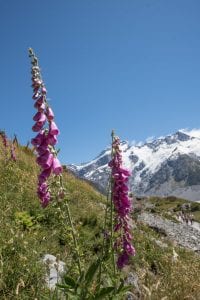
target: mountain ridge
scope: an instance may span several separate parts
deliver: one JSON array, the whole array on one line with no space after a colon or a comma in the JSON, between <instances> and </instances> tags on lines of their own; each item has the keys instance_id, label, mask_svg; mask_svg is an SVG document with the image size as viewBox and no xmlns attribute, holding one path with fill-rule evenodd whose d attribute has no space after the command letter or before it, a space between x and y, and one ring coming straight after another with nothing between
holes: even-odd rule
<instances>
[{"instance_id":1,"label":"mountain ridge","mask_svg":"<svg viewBox=\"0 0 200 300\"><path fill-rule=\"evenodd\" d=\"M144 143L132 144L127 141L121 141L121 147L124 167L128 168L132 174L129 183L131 189L136 196L167 196L171 195L195 201L200 201L200 129L195 129L191 130L181 129L173 134L151 140L147 140ZM105 192L109 175L109 170L108 163L110 159L111 147L106 147L96 158L88 162L77 165L72 164L67 167L75 173L78 177L89 180L93 183L103 192Z\"/></svg>"}]
</instances>

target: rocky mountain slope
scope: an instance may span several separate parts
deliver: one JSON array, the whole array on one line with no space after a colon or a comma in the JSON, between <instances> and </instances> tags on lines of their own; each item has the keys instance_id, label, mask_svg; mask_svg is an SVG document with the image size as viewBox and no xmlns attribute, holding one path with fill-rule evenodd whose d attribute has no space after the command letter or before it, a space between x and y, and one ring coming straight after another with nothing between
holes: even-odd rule
<instances>
[{"instance_id":1,"label":"rocky mountain slope","mask_svg":"<svg viewBox=\"0 0 200 300\"><path fill-rule=\"evenodd\" d=\"M154 195L163 196L172 195L195 201L200 201L200 130L193 130L189 131L185 130L180 130L177 132L168 136L158 138L153 140L149 140L142 144L142 143L131 145L131 143L125 141L121 143L121 148L125 167L131 170L132 174L129 184L135 195L140 196ZM72 164L68 166L78 177L89 180L95 184L101 191L105 191L109 174L108 162L110 159L111 148L109 147L103 151L92 161L78 165L74 165Z\"/></svg>"}]
</instances>

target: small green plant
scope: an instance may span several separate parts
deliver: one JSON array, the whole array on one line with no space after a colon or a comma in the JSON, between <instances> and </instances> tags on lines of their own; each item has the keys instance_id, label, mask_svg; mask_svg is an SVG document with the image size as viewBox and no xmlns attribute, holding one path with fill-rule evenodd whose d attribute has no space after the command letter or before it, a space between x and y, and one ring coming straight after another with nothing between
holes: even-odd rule
<instances>
[{"instance_id":1,"label":"small green plant","mask_svg":"<svg viewBox=\"0 0 200 300\"><path fill-rule=\"evenodd\" d=\"M200 204L198 203L192 203L191 206L191 210L192 212L196 211L200 211Z\"/></svg>"},{"instance_id":2,"label":"small green plant","mask_svg":"<svg viewBox=\"0 0 200 300\"><path fill-rule=\"evenodd\" d=\"M63 284L59 284L57 285L63 292L67 297L66 299L75 299L79 300L86 299L90 300L107 299L122 299L121 297L132 287L128 286L124 286L124 282L125 281L121 280L119 285L117 288L113 281L112 276L109 281L112 284L109 286L103 287L97 282L96 275L100 267L101 263L100 259L98 259L91 264L86 272L82 271L81 275L77 278L76 282L72 277L65 275L63 279Z\"/></svg>"},{"instance_id":3,"label":"small green plant","mask_svg":"<svg viewBox=\"0 0 200 300\"><path fill-rule=\"evenodd\" d=\"M30 216L30 214L28 212L24 211L22 212L16 212L15 215L15 219L16 223L22 226L24 230L27 229L31 229L35 225L34 218Z\"/></svg>"}]
</instances>

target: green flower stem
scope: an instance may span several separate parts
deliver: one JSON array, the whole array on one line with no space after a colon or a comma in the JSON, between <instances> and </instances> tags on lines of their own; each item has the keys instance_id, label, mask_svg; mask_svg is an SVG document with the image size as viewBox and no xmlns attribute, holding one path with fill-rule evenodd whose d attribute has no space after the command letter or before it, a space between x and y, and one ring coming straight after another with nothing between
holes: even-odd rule
<instances>
[{"instance_id":1,"label":"green flower stem","mask_svg":"<svg viewBox=\"0 0 200 300\"><path fill-rule=\"evenodd\" d=\"M109 250L111 251L113 268L114 272L114 276L116 279L116 277L115 256L113 246L114 246L113 237L113 213L114 209L112 195L113 182L112 175L110 174L108 182L107 193L107 197L106 208L105 212L104 225L103 232L105 233L108 223L108 205L110 200L110 233L111 233ZM99 273L98 280L99 286L101 283L102 264L104 258L105 252L104 253L105 243L105 236L103 236L102 248L101 257L101 261L99 269ZM114 137L114 132L113 130L111 134L112 138L112 143L113 145ZM111 160L113 157L113 146L111 149Z\"/></svg>"},{"instance_id":2,"label":"green flower stem","mask_svg":"<svg viewBox=\"0 0 200 300\"><path fill-rule=\"evenodd\" d=\"M110 210L111 228L111 237L110 244L112 256L113 269L114 273L114 278L116 278L116 270L115 261L114 246L113 229L113 214L114 210L113 199L113 178L111 178L111 190L110 205L111 209ZM113 130L111 134L112 140L112 144L113 146L114 138L114 132ZM111 158L113 158L113 147L112 145Z\"/></svg>"},{"instance_id":3,"label":"green flower stem","mask_svg":"<svg viewBox=\"0 0 200 300\"><path fill-rule=\"evenodd\" d=\"M102 267L102 263L104 259L105 251L104 252L105 244L105 235L104 235L106 231L107 226L108 212L109 197L110 193L111 181L111 176L109 176L108 184L107 186L107 190L106 205L104 221L103 232L102 250L101 253L101 260L99 268L99 273L98 280L99 286L101 283L101 279Z\"/></svg>"},{"instance_id":4,"label":"green flower stem","mask_svg":"<svg viewBox=\"0 0 200 300\"><path fill-rule=\"evenodd\" d=\"M116 270L115 261L114 246L113 228L113 214L114 208L112 198L112 194L113 194L111 191L111 209L110 213L111 225L111 237L110 244L112 257L113 269L115 278L116 276ZM113 184L112 182L112 184L111 187Z\"/></svg>"},{"instance_id":5,"label":"green flower stem","mask_svg":"<svg viewBox=\"0 0 200 300\"><path fill-rule=\"evenodd\" d=\"M73 223L69 206L66 197L62 200L64 201L64 206L66 209L67 216L69 224L71 228L71 230L74 246L75 250L74 248L76 254L77 262L79 272L80 276L82 272L81 268L80 253L79 255L78 245L76 237L76 234ZM60 176L60 185L63 191L64 191L63 180L62 176Z\"/></svg>"},{"instance_id":6,"label":"green flower stem","mask_svg":"<svg viewBox=\"0 0 200 300\"><path fill-rule=\"evenodd\" d=\"M70 227L71 227L72 234L75 250L77 258L77 263L79 271L80 276L82 272L81 269L80 255L78 249L78 245L76 237L75 230L73 224L71 215L68 203L67 204L67 200L65 203L67 215Z\"/></svg>"}]
</instances>

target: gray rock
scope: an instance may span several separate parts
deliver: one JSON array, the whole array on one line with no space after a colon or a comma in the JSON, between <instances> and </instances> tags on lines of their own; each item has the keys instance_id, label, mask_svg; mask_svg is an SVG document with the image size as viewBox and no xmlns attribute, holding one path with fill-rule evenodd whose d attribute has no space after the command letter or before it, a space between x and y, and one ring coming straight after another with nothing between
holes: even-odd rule
<instances>
[{"instance_id":1,"label":"gray rock","mask_svg":"<svg viewBox=\"0 0 200 300\"><path fill-rule=\"evenodd\" d=\"M126 282L128 285L132 285L134 287L138 290L139 290L138 281L139 279L136 273L130 272L127 278Z\"/></svg>"},{"instance_id":2,"label":"gray rock","mask_svg":"<svg viewBox=\"0 0 200 300\"><path fill-rule=\"evenodd\" d=\"M45 263L47 270L46 279L46 283L49 288L50 289L54 290L56 286L57 283L60 282L61 278L61 275L64 273L65 269L65 263L57 259L54 255L48 254L46 254L43 259L44 264Z\"/></svg>"},{"instance_id":3,"label":"gray rock","mask_svg":"<svg viewBox=\"0 0 200 300\"><path fill-rule=\"evenodd\" d=\"M155 243L160 247L164 249L165 248L169 247L168 246L167 244L162 242L162 241L154 239Z\"/></svg>"},{"instance_id":4,"label":"gray rock","mask_svg":"<svg viewBox=\"0 0 200 300\"><path fill-rule=\"evenodd\" d=\"M176 223L172 221L163 218L157 215L152 214L148 213L144 212L146 213L143 213L138 216L138 220L143 222L147 224L158 232L165 232L166 236L173 240L174 241L179 245L185 247L194 251L198 253L200 250L200 231L197 229L183 223Z\"/></svg>"},{"instance_id":5,"label":"gray rock","mask_svg":"<svg viewBox=\"0 0 200 300\"><path fill-rule=\"evenodd\" d=\"M139 297L130 292L127 292L126 296L126 300L136 300L141 299Z\"/></svg>"},{"instance_id":6,"label":"gray rock","mask_svg":"<svg viewBox=\"0 0 200 300\"><path fill-rule=\"evenodd\" d=\"M130 292L127 292L126 296L126 300L136 300L140 299L141 293L141 291L139 285L139 279L137 274L132 272L131 271L128 275L128 276L126 280L126 284L129 285L133 286L134 290L134 293Z\"/></svg>"}]
</instances>

